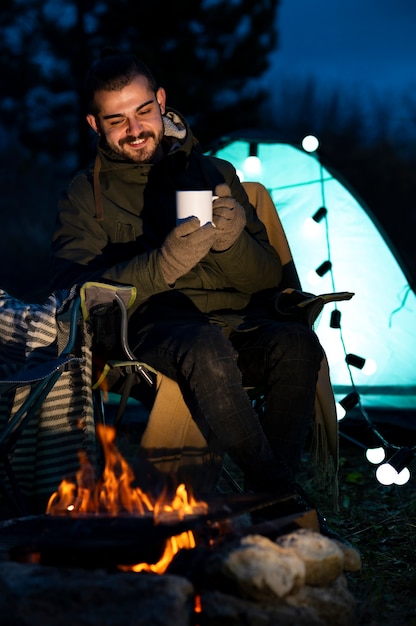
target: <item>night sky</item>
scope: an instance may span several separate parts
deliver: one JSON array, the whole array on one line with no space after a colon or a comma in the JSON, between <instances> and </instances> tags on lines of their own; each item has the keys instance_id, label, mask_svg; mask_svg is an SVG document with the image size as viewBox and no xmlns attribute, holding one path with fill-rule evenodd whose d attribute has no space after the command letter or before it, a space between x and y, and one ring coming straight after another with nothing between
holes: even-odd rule
<instances>
[{"instance_id":1,"label":"night sky","mask_svg":"<svg viewBox=\"0 0 416 626\"><path fill-rule=\"evenodd\" d=\"M352 91L358 100L368 101L375 97L390 102L400 102L404 94L416 100L416 0L282 0L277 13L279 40L278 50L271 58L272 66L267 76L273 79L272 84L278 84L281 79L296 81L300 79L314 78L324 92L326 88Z\"/></svg>"}]
</instances>

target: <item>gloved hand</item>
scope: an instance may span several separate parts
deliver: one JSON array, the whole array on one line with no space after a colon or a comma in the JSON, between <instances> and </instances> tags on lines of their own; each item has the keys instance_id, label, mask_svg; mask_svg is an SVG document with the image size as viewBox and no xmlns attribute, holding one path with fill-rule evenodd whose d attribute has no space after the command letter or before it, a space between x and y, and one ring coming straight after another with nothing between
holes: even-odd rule
<instances>
[{"instance_id":1,"label":"gloved hand","mask_svg":"<svg viewBox=\"0 0 416 626\"><path fill-rule=\"evenodd\" d=\"M246 221L246 216L243 208L231 195L231 191L228 185L224 184L219 184L215 189L215 193L218 197L213 204L213 221L216 227L216 237L212 247L216 251L223 251L231 247L245 227Z\"/></svg>"},{"instance_id":2,"label":"gloved hand","mask_svg":"<svg viewBox=\"0 0 416 626\"><path fill-rule=\"evenodd\" d=\"M189 271L208 253L212 246L216 236L216 229L210 222L200 227L200 223L198 218L192 217L181 223L177 226L169 233L159 251L159 264L164 278L169 285L174 284L177 279L184 275Z\"/></svg>"}]
</instances>

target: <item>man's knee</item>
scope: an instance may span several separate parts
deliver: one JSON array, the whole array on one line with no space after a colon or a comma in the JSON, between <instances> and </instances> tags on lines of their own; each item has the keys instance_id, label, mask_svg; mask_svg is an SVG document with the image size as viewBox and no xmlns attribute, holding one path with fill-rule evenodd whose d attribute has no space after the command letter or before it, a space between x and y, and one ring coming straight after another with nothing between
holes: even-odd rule
<instances>
[{"instance_id":1,"label":"man's knee","mask_svg":"<svg viewBox=\"0 0 416 626\"><path fill-rule=\"evenodd\" d=\"M194 333L188 347L186 354L184 354L184 361L188 366L194 368L199 366L204 372L204 376L219 375L233 363L237 363L237 353L230 342L224 335L219 327L213 326L201 327L198 332Z\"/></svg>"},{"instance_id":2,"label":"man's knee","mask_svg":"<svg viewBox=\"0 0 416 626\"><path fill-rule=\"evenodd\" d=\"M322 347L316 334L314 331L305 325L300 323L295 323L293 324L288 324L288 327L283 339L279 337L279 344L282 340L288 351L297 354L298 358L305 358L309 360L317 360L319 363L323 355Z\"/></svg>"}]
</instances>

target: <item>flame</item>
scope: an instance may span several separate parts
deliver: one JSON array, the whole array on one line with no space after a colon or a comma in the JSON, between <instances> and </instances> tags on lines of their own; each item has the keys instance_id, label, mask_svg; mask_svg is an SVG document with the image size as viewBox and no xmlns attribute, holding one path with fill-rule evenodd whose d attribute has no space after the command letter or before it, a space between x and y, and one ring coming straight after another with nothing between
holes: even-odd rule
<instances>
[{"instance_id":1,"label":"flame","mask_svg":"<svg viewBox=\"0 0 416 626\"><path fill-rule=\"evenodd\" d=\"M117 449L115 443L116 430L112 427L100 425L96 428L103 447L105 463L102 477L96 482L94 469L84 452L79 452L80 467L75 477L75 482L64 479L58 487L58 491L52 494L47 506L47 513L54 515L87 513L88 514L103 514L118 515L124 513L143 515L147 512L152 511L154 507L149 498L140 488L130 486L135 478L133 471Z\"/></svg>"},{"instance_id":2,"label":"flame","mask_svg":"<svg viewBox=\"0 0 416 626\"><path fill-rule=\"evenodd\" d=\"M201 613L202 611L202 609L201 596L198 594L195 595L194 604L194 612L197 613Z\"/></svg>"},{"instance_id":3,"label":"flame","mask_svg":"<svg viewBox=\"0 0 416 626\"><path fill-rule=\"evenodd\" d=\"M75 516L84 514L95 515L101 514L112 515L128 514L141 516L152 514L155 523L183 520L187 516L207 513L208 508L205 502L195 500L192 494L189 494L184 484L179 485L173 498L169 501L165 493L154 500L138 487L132 485L135 479L134 472L115 446L116 431L114 427L98 425L97 432L103 447L105 465L101 479L96 482L94 469L84 452L79 453L80 467L75 476L75 482L67 479L63 479L56 492L50 497L46 512L52 515L66 515ZM195 547L195 539L191 530L168 539L162 556L158 563L154 564L143 563L131 566L120 566L122 570L147 571L161 574L165 572L174 555L181 549Z\"/></svg>"},{"instance_id":4,"label":"flame","mask_svg":"<svg viewBox=\"0 0 416 626\"><path fill-rule=\"evenodd\" d=\"M141 563L130 566L119 566L120 569L124 571L130 571L139 572L143 571L156 573L159 574L163 574L166 570L176 553L181 549L189 549L194 548L196 544L193 533L191 531L187 531L175 536L169 538L166 542L165 549L163 554L158 562L154 564Z\"/></svg>"}]
</instances>

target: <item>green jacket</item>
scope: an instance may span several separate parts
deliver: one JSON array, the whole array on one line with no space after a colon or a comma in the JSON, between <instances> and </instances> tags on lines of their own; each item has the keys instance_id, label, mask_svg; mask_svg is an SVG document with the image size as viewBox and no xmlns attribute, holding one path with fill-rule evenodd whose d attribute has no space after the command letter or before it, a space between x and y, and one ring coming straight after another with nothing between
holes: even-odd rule
<instances>
[{"instance_id":1,"label":"green jacket","mask_svg":"<svg viewBox=\"0 0 416 626\"><path fill-rule=\"evenodd\" d=\"M137 164L111 158L99 142L97 153L101 167L95 173L98 178L94 194L94 168L79 172L73 179L60 202L52 245L52 289L67 287L90 280L132 285L137 287L137 305L154 296L174 291L188 297L201 312L208 313L223 310L239 311L248 304L253 294L278 287L281 276L281 261L268 241L265 228L257 217L231 163L217 158L203 155L188 126L178 113L169 110L164 118L165 126L164 146L166 157L156 164ZM157 251L167 235L176 225L175 193L177 189L205 188L214 190L221 181L228 184L235 199L244 207L247 217L246 227L232 247L224 252L210 252L193 269L170 286L165 282L159 266ZM97 214L97 194L102 205L102 215Z\"/></svg>"}]
</instances>

